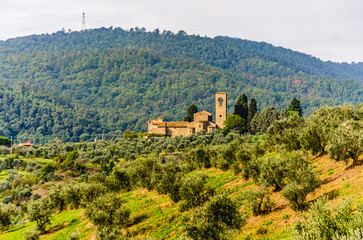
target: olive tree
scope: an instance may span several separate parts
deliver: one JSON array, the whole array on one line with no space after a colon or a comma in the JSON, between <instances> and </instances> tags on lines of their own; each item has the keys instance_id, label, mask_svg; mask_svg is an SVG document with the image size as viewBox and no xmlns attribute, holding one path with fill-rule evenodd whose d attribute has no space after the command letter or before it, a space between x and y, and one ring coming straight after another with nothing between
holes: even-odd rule
<instances>
[{"instance_id":1,"label":"olive tree","mask_svg":"<svg viewBox=\"0 0 363 240\"><path fill-rule=\"evenodd\" d=\"M185 210L199 206L203 205L214 193L214 189L209 186L206 186L206 181L208 177L206 175L199 173L195 173L186 176L182 179L182 183L179 191L181 199L183 202L181 204L181 210Z\"/></svg>"},{"instance_id":2,"label":"olive tree","mask_svg":"<svg viewBox=\"0 0 363 240\"><path fill-rule=\"evenodd\" d=\"M249 203L252 210L254 216L256 216L264 214L270 212L275 205L273 201L271 200L270 196L270 192L266 189L260 189L262 190L250 191L245 192L242 194L242 198L247 200Z\"/></svg>"},{"instance_id":3,"label":"olive tree","mask_svg":"<svg viewBox=\"0 0 363 240\"><path fill-rule=\"evenodd\" d=\"M123 204L123 200L121 196L114 193L109 193L99 197L87 205L86 210L86 215L97 227L97 233L98 239L118 239L118 235L122 235L119 229L121 227L128 221L130 216L130 211Z\"/></svg>"},{"instance_id":4,"label":"olive tree","mask_svg":"<svg viewBox=\"0 0 363 240\"><path fill-rule=\"evenodd\" d=\"M11 225L13 216L15 212L15 205L4 204L0 204L0 229L5 229L9 227Z\"/></svg>"},{"instance_id":5,"label":"olive tree","mask_svg":"<svg viewBox=\"0 0 363 240\"><path fill-rule=\"evenodd\" d=\"M266 136L266 143L272 147L277 146L283 145L288 151L297 150L301 148L300 140L299 137L305 123L304 119L297 114L292 116L275 122L268 128Z\"/></svg>"},{"instance_id":6,"label":"olive tree","mask_svg":"<svg viewBox=\"0 0 363 240\"><path fill-rule=\"evenodd\" d=\"M359 158L363 153L363 124L361 121L353 120L348 120L339 126L334 133L331 139L329 149L328 151L331 158L337 161L344 161L348 163L350 157L353 161L353 167L357 164Z\"/></svg>"},{"instance_id":7,"label":"olive tree","mask_svg":"<svg viewBox=\"0 0 363 240\"><path fill-rule=\"evenodd\" d=\"M225 239L228 231L241 229L241 228L246 221L246 217L238 211L238 204L232 199L227 196L227 194L218 194L212 198L201 208L196 211L189 217L184 220L184 230L187 236L192 239L210 239L214 240Z\"/></svg>"},{"instance_id":8,"label":"olive tree","mask_svg":"<svg viewBox=\"0 0 363 240\"><path fill-rule=\"evenodd\" d=\"M320 198L309 208L309 215L304 220L297 223L294 228L293 235L295 240L316 239L328 240L335 239L343 239L347 240L354 239L363 239L361 238L355 238L355 236L363 236L363 212L358 210L358 213L354 213L352 198L346 198L338 207L334 208L330 207L327 203L327 198Z\"/></svg>"},{"instance_id":9,"label":"olive tree","mask_svg":"<svg viewBox=\"0 0 363 240\"><path fill-rule=\"evenodd\" d=\"M51 217L55 210L49 198L41 198L37 200L33 200L28 203L27 210L27 214L30 221L36 221L37 226L36 224L38 230L42 233L46 232L45 231L46 226L50 224L51 222Z\"/></svg>"},{"instance_id":10,"label":"olive tree","mask_svg":"<svg viewBox=\"0 0 363 240\"><path fill-rule=\"evenodd\" d=\"M310 116L307 120L307 128L302 132L301 137L301 142L303 147L308 150L313 150L313 154L318 154L316 153L324 154L325 148L328 144L329 140L331 139L335 129L341 125L344 122L355 118L355 112L351 106L341 106L339 107L321 107Z\"/></svg>"},{"instance_id":11,"label":"olive tree","mask_svg":"<svg viewBox=\"0 0 363 240\"><path fill-rule=\"evenodd\" d=\"M298 153L291 153L286 163L286 167L287 171L286 175L287 181L287 185L282 189L282 194L290 203L291 208L298 211L302 210L307 206L306 200L306 196L311 192L312 192L321 185L321 182L314 172L311 164L306 160L302 154Z\"/></svg>"}]
</instances>

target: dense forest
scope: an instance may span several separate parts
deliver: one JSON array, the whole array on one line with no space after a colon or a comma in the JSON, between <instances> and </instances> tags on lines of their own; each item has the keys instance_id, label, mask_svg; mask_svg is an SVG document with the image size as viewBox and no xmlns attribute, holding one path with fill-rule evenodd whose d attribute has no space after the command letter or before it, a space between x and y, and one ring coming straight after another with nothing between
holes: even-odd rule
<instances>
[{"instance_id":1,"label":"dense forest","mask_svg":"<svg viewBox=\"0 0 363 240\"><path fill-rule=\"evenodd\" d=\"M8 137L12 136L20 141L29 140L43 142L57 138L63 141L79 141L81 136L88 136L93 139L103 135L109 138L119 137L124 130L146 131L146 120L159 116L167 120L182 120L190 103L196 104L198 108L214 113L214 93L218 91L228 92L229 100L229 113L233 111L234 99L243 92L257 100L259 111L269 106L278 109L285 108L294 97L301 100L303 113L306 117L322 105L356 104L362 101L361 64L342 64L323 62L316 58L267 44L225 37L212 38L189 35L182 31L175 33L157 30L149 32L142 28L131 29L127 31L120 28L102 28L78 32L68 32L62 31L52 34L35 35L0 41L0 135Z\"/></svg>"}]
</instances>

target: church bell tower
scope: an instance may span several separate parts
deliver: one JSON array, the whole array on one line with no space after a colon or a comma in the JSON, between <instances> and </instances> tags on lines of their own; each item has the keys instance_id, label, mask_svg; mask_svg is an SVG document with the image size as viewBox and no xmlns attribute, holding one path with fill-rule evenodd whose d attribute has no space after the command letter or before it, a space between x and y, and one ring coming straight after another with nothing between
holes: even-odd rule
<instances>
[{"instance_id":1,"label":"church bell tower","mask_svg":"<svg viewBox=\"0 0 363 240\"><path fill-rule=\"evenodd\" d=\"M216 118L216 124L218 127L219 128L223 129L225 125L224 124L225 119L226 121L227 115L227 93L223 92L217 92L215 96L216 112L215 110L216 114L215 120Z\"/></svg>"}]
</instances>

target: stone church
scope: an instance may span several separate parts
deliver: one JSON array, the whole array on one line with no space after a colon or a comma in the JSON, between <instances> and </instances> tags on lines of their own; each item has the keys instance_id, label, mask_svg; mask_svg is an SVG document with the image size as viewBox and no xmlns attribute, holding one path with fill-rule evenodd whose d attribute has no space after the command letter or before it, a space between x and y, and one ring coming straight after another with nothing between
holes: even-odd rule
<instances>
[{"instance_id":1,"label":"stone church","mask_svg":"<svg viewBox=\"0 0 363 240\"><path fill-rule=\"evenodd\" d=\"M210 132L219 128L224 129L224 122L227 117L227 93L221 92L215 93L215 114L216 112L215 122L212 121L213 115L205 110L201 111L194 114L194 122L181 121L183 122L165 122L160 118L153 119L148 121L148 134L159 134L168 136L172 137L179 136L186 136L191 135L203 130Z\"/></svg>"}]
</instances>

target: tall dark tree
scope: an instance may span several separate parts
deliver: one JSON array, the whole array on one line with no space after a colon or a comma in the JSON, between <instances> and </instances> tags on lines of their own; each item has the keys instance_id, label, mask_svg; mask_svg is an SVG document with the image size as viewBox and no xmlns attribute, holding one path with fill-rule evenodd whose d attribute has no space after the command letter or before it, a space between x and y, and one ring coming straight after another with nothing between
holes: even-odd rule
<instances>
[{"instance_id":1,"label":"tall dark tree","mask_svg":"<svg viewBox=\"0 0 363 240\"><path fill-rule=\"evenodd\" d=\"M302 112L300 104L300 100L299 100L295 98L293 98L289 106L288 111L291 112L298 112L299 116L302 116Z\"/></svg>"},{"instance_id":2,"label":"tall dark tree","mask_svg":"<svg viewBox=\"0 0 363 240\"><path fill-rule=\"evenodd\" d=\"M251 132L251 121L258 110L257 109L257 100L256 102L255 98L251 98L248 110L247 124L247 128L248 132L252 133Z\"/></svg>"},{"instance_id":3,"label":"tall dark tree","mask_svg":"<svg viewBox=\"0 0 363 240\"><path fill-rule=\"evenodd\" d=\"M239 116L243 119L245 120L244 123L244 128L247 129L247 125L248 111L248 99L245 93L242 93L244 94L238 96L235 106L235 110L234 114L238 115Z\"/></svg>"},{"instance_id":4,"label":"tall dark tree","mask_svg":"<svg viewBox=\"0 0 363 240\"><path fill-rule=\"evenodd\" d=\"M191 104L188 108L187 110L187 114L184 118L184 121L193 122L194 120L194 114L198 112L198 109L196 105L195 104Z\"/></svg>"}]
</instances>

